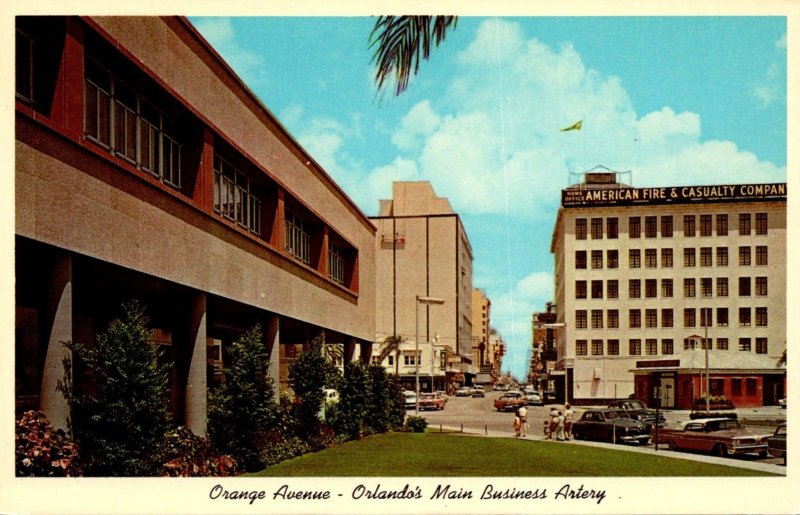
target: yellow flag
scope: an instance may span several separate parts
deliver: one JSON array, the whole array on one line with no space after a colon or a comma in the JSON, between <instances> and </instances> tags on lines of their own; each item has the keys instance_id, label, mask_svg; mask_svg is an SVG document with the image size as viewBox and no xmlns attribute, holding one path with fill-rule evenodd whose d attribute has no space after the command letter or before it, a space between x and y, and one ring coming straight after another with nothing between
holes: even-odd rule
<instances>
[{"instance_id":1,"label":"yellow flag","mask_svg":"<svg viewBox=\"0 0 800 515\"><path fill-rule=\"evenodd\" d=\"M568 127L559 130L562 132L565 131L577 130L580 130L582 125L582 120L579 120L574 124Z\"/></svg>"}]
</instances>

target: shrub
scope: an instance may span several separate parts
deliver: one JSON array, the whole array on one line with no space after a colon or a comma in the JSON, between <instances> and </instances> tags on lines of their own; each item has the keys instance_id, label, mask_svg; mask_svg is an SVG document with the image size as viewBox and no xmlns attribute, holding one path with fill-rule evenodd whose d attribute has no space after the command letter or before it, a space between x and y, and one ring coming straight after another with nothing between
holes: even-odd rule
<instances>
[{"instance_id":1,"label":"shrub","mask_svg":"<svg viewBox=\"0 0 800 515\"><path fill-rule=\"evenodd\" d=\"M292 436L287 438L262 447L259 452L259 461L263 463L264 467L274 465L282 461L293 458L311 451L311 446L298 437Z\"/></svg>"},{"instance_id":2,"label":"shrub","mask_svg":"<svg viewBox=\"0 0 800 515\"><path fill-rule=\"evenodd\" d=\"M26 411L17 422L15 426L16 476L21 477L33 476L68 477L77 476L81 474L78 446L68 438L62 429L58 429L51 425L43 413L35 411Z\"/></svg>"},{"instance_id":3,"label":"shrub","mask_svg":"<svg viewBox=\"0 0 800 515\"><path fill-rule=\"evenodd\" d=\"M347 362L345 366L344 379L340 396L336 429L338 433L351 439L358 439L365 430L365 424L367 416L367 407L372 401L370 379L364 367L359 363Z\"/></svg>"},{"instance_id":4,"label":"shrub","mask_svg":"<svg viewBox=\"0 0 800 515\"><path fill-rule=\"evenodd\" d=\"M268 440L267 433L274 430L279 418L279 408L273 400L273 381L268 375L269 364L267 352L260 327L256 325L237 339L229 350L229 366L225 369L226 379L222 387L211 391L209 395L208 426L210 438L219 449L232 455L240 466L248 470L264 467L259 458L259 453L264 442Z\"/></svg>"},{"instance_id":5,"label":"shrub","mask_svg":"<svg viewBox=\"0 0 800 515\"><path fill-rule=\"evenodd\" d=\"M407 417L405 424L406 430L416 433L423 433L427 427L427 421L424 417L420 416L412 416Z\"/></svg>"},{"instance_id":6,"label":"shrub","mask_svg":"<svg viewBox=\"0 0 800 515\"><path fill-rule=\"evenodd\" d=\"M145 476L157 473L157 465L152 461L150 450L154 448L166 430L168 397L168 364L161 362L159 349L152 342L145 309L135 301L123 305L123 318L111 321L106 332L97 335L95 345L91 347L75 342L65 343L91 379L87 389L71 388L69 374L71 366L70 360L65 360L65 380L60 386L71 407L71 427L84 455L87 475L112 476Z\"/></svg>"},{"instance_id":7,"label":"shrub","mask_svg":"<svg viewBox=\"0 0 800 515\"><path fill-rule=\"evenodd\" d=\"M166 433L154 452L154 461L161 464L159 470L159 475L177 477L192 477L231 476L236 473L236 463L234 459L227 455L219 453L207 439L197 436L185 427L181 426Z\"/></svg>"},{"instance_id":8,"label":"shrub","mask_svg":"<svg viewBox=\"0 0 800 515\"><path fill-rule=\"evenodd\" d=\"M370 397L366 407L367 414L366 419L367 426L374 432L385 432L391 429L402 428L405 412L403 390L394 376L388 375L383 367L376 365L370 365L367 370L370 388Z\"/></svg>"},{"instance_id":9,"label":"shrub","mask_svg":"<svg viewBox=\"0 0 800 515\"><path fill-rule=\"evenodd\" d=\"M319 416L324 399L323 389L338 375L338 370L323 356L322 349L324 342L324 336L314 338L309 349L301 353L291 364L289 368L289 382L296 396L296 401L293 407L293 412L297 420L296 432L298 436L309 442L311 438L319 433L321 425Z\"/></svg>"}]
</instances>

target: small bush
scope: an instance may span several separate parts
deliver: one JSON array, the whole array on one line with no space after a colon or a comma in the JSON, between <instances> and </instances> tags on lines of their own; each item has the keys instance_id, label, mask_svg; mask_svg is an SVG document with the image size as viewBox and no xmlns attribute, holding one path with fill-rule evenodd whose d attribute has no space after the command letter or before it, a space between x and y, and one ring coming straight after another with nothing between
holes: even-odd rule
<instances>
[{"instance_id":1,"label":"small bush","mask_svg":"<svg viewBox=\"0 0 800 515\"><path fill-rule=\"evenodd\" d=\"M17 422L15 428L16 470L16 476L21 477L35 476L40 477L69 477L81 475L78 446L67 437L63 430L58 429L51 425L43 413L35 411L26 411Z\"/></svg>"},{"instance_id":2,"label":"small bush","mask_svg":"<svg viewBox=\"0 0 800 515\"><path fill-rule=\"evenodd\" d=\"M236 473L236 462L230 456L219 453L207 439L198 436L182 426L166 433L154 452L154 461L161 464L159 474L163 476L180 477L204 477L231 476Z\"/></svg>"},{"instance_id":3,"label":"small bush","mask_svg":"<svg viewBox=\"0 0 800 515\"><path fill-rule=\"evenodd\" d=\"M292 436L278 442L274 442L262 447L259 451L259 461L265 467L271 466L285 460L290 459L312 451L311 447L305 442L296 436Z\"/></svg>"},{"instance_id":4,"label":"small bush","mask_svg":"<svg viewBox=\"0 0 800 515\"><path fill-rule=\"evenodd\" d=\"M405 426L406 430L416 433L423 433L427 427L427 421L424 417L420 416L410 416L406 418Z\"/></svg>"}]
</instances>

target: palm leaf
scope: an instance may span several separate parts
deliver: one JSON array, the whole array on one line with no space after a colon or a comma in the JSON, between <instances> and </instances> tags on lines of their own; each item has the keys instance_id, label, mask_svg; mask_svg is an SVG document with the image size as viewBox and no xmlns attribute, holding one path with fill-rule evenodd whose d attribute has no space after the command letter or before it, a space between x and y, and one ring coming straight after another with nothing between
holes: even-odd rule
<instances>
[{"instance_id":1,"label":"palm leaf","mask_svg":"<svg viewBox=\"0 0 800 515\"><path fill-rule=\"evenodd\" d=\"M379 16L370 35L370 48L376 47L372 62L376 64L375 81L379 90L383 88L390 77L394 79L397 96L407 88L411 76L417 74L421 60L428 60L433 45L438 46L445 38L448 30L457 28L457 16Z\"/></svg>"}]
</instances>

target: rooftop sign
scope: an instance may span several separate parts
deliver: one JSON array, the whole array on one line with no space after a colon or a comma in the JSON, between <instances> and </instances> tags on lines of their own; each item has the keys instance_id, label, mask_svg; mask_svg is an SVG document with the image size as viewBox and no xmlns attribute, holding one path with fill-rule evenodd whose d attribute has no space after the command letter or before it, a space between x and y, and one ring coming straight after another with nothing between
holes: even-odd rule
<instances>
[{"instance_id":1,"label":"rooftop sign","mask_svg":"<svg viewBox=\"0 0 800 515\"><path fill-rule=\"evenodd\" d=\"M774 200L786 200L786 183L775 183L773 184L751 184L729 185L664 187L646 188L632 188L626 187L610 189L568 189L562 190L562 207L575 207L605 205L662 204L684 204L691 203L728 202Z\"/></svg>"}]
</instances>

